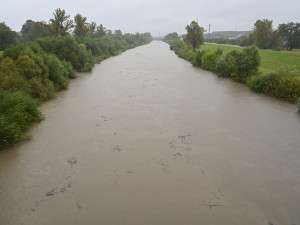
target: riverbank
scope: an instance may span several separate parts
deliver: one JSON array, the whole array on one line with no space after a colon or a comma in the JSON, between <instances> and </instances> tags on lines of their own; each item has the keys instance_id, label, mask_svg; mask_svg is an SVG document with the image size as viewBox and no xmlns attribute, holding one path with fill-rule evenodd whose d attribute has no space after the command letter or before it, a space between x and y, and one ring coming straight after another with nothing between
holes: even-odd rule
<instances>
[{"instance_id":1,"label":"riverbank","mask_svg":"<svg viewBox=\"0 0 300 225\"><path fill-rule=\"evenodd\" d=\"M297 103L300 111L300 105L299 101L300 97L300 74L298 68L300 68L300 56L290 54L274 52L264 51L257 49L251 49L255 47L239 48L231 46L209 44L205 44L195 51L194 49L182 41L171 41L169 43L172 50L180 57L185 59L190 62L195 66L211 71L222 77L227 77L246 84L253 91L261 93L265 93L290 102Z\"/></svg>"},{"instance_id":2,"label":"riverbank","mask_svg":"<svg viewBox=\"0 0 300 225\"><path fill-rule=\"evenodd\" d=\"M76 78L76 72L90 72L95 64L99 63L110 56L114 56L129 49L151 42L151 36L148 32L144 34L127 34L116 37L112 36L106 36L98 38L85 37L81 38L76 38L69 36L53 36L44 38L40 38L33 42L8 47L5 51L1 53L0 66L0 147L28 138L24 133L29 126L34 122L39 122L43 120L43 115L38 109L38 104L54 97L56 91L62 90L68 88L69 79Z\"/></svg>"},{"instance_id":3,"label":"riverbank","mask_svg":"<svg viewBox=\"0 0 300 225\"><path fill-rule=\"evenodd\" d=\"M300 56L298 51L297 53L299 54L292 54L289 52L280 51L276 51L262 50L260 48L259 53L261 57L261 63L259 69L260 71L264 73L269 72L276 72L277 68L281 66L282 65L286 65L295 66L295 67L299 72L300 70ZM218 48L223 50L223 55L226 55L229 51L234 50L240 50L243 48L241 47L237 47L228 45L216 44L208 43L204 43L202 47L201 45L201 50L210 51L216 51Z\"/></svg>"}]
</instances>

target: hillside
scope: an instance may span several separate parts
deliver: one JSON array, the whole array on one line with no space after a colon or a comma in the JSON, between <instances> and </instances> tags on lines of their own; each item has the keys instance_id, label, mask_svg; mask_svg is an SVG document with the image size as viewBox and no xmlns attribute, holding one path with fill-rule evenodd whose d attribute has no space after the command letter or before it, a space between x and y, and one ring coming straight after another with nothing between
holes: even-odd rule
<instances>
[{"instance_id":1,"label":"hillside","mask_svg":"<svg viewBox=\"0 0 300 225\"><path fill-rule=\"evenodd\" d=\"M251 33L253 32L251 31L216 31L218 32L213 32L210 34L210 38L213 39L222 38L231 39L235 39L239 38L243 36L247 36ZM204 38L209 38L209 34L207 32L205 35L204 33Z\"/></svg>"}]
</instances>

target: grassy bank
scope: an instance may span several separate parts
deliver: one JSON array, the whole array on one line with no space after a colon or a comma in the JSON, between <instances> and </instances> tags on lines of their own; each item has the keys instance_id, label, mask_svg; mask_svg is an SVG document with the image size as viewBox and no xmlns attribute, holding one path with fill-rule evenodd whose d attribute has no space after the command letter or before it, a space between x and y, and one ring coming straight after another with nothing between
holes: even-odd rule
<instances>
[{"instance_id":1,"label":"grassy bank","mask_svg":"<svg viewBox=\"0 0 300 225\"><path fill-rule=\"evenodd\" d=\"M195 66L215 73L220 77L230 78L236 81L244 83L253 91L261 93L265 93L290 102L297 103L300 110L300 55L287 53L275 52L259 50L257 47L253 46L243 48L225 45L207 44L204 45L199 49L194 50L191 46L182 41L172 41L169 42L171 50L174 50L178 56L190 62Z\"/></svg>"},{"instance_id":2,"label":"grassy bank","mask_svg":"<svg viewBox=\"0 0 300 225\"><path fill-rule=\"evenodd\" d=\"M264 73L267 72L273 72L277 70L281 65L290 65L295 66L298 71L300 71L300 54L294 54L286 52L282 52L263 50L259 50L259 52L261 59L259 70L260 71ZM215 44L205 43L201 48L201 50L210 51L216 51L218 48L223 50L223 55L225 55L230 51L236 49L236 50L240 50L243 48L239 47L236 47L232 46Z\"/></svg>"}]
</instances>

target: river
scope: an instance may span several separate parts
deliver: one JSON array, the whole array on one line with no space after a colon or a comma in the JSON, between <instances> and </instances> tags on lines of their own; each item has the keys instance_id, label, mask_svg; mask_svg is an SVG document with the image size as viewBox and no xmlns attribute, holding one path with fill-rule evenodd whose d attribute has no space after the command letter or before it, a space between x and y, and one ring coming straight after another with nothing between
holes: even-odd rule
<instances>
[{"instance_id":1,"label":"river","mask_svg":"<svg viewBox=\"0 0 300 225\"><path fill-rule=\"evenodd\" d=\"M58 93L56 98L44 103L40 108L46 117L45 121L34 125L29 129L32 139L0 151L0 224L47 225L91 224L122 225L236 225L300 225L300 116L295 105L260 94L253 93L244 85L228 79L219 78L211 73L194 67L174 54L164 42L155 42L127 51L118 56L110 58L95 66L92 73L82 74L70 84L68 90Z\"/></svg>"}]
</instances>

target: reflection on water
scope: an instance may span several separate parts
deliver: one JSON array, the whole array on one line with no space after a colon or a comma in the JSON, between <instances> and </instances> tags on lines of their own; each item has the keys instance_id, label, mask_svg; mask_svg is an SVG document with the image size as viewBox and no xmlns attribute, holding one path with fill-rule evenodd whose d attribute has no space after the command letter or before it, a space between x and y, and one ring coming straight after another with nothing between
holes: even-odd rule
<instances>
[{"instance_id":1,"label":"reflection on water","mask_svg":"<svg viewBox=\"0 0 300 225\"><path fill-rule=\"evenodd\" d=\"M72 82L68 91L59 93L58 97L42 105L41 109L47 117L45 121L31 127L32 140L18 144L11 148L0 151L0 224L138 224L173 224L220 224L224 225L243 224L300 224L300 194L300 118L295 105L283 102L266 96L253 93L244 85L225 79L219 78L212 74L193 67L187 62L177 57L164 42L152 42L151 44L128 51L119 56L111 58L96 66L91 74L84 74Z\"/></svg>"}]
</instances>

